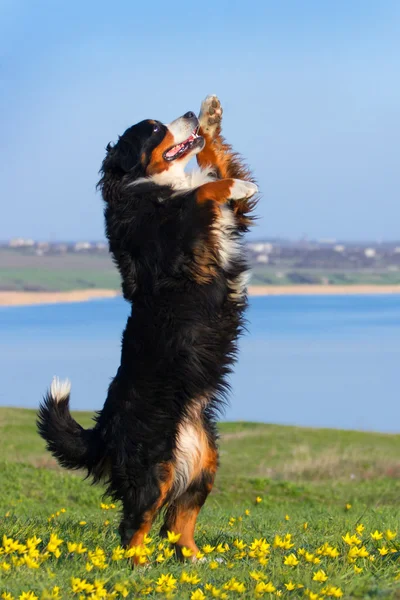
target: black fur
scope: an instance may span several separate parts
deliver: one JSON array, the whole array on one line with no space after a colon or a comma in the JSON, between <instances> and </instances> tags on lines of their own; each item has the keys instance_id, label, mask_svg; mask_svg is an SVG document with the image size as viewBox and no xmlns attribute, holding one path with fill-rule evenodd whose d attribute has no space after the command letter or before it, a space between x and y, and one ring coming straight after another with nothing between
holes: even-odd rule
<instances>
[{"instance_id":1,"label":"black fur","mask_svg":"<svg viewBox=\"0 0 400 600\"><path fill-rule=\"evenodd\" d=\"M232 261L228 271L222 268L217 250L213 245L211 232L216 218L212 202L198 203L193 190L176 195L171 187L157 185L150 180L130 185L145 174L152 151L166 134L164 128L153 134L153 122L145 121L127 130L115 146L108 146L99 184L106 204L105 213L106 230L111 253L121 274L124 298L133 305L122 339L121 365L109 388L107 398L93 429L85 431L69 416L68 399L58 404L48 394L39 412L39 433L47 442L47 447L62 465L69 468L84 468L96 480L103 476L108 482L108 494L123 503L123 518L120 529L123 543L127 544L141 525L143 514L158 502L160 486L167 476L164 466L174 460L178 425L193 406L206 396L209 400L199 415L211 447L217 448L216 415L223 404L228 387L226 378L236 357L238 336L242 329L246 299L232 297L232 284L248 267L241 256ZM214 476L205 471L197 482L192 482L184 495L184 501L203 504ZM173 502L166 513L172 518L176 506ZM241 237L239 227L231 231L231 237Z\"/></svg>"}]
</instances>

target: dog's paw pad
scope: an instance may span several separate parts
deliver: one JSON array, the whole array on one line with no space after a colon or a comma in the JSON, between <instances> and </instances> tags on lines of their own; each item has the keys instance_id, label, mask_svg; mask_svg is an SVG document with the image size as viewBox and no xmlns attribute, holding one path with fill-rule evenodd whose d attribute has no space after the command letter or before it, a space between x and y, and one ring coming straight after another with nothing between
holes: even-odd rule
<instances>
[{"instance_id":1,"label":"dog's paw pad","mask_svg":"<svg viewBox=\"0 0 400 600\"><path fill-rule=\"evenodd\" d=\"M202 103L199 118L200 126L203 132L211 136L215 134L218 127L222 119L222 115L223 111L220 101L217 96L213 95L208 95Z\"/></svg>"}]
</instances>

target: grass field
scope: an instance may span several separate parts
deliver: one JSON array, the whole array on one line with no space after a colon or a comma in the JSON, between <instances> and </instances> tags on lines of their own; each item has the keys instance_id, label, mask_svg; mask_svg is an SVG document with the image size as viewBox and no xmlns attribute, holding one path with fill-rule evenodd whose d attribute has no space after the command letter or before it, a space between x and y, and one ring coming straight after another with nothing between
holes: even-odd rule
<instances>
[{"instance_id":1,"label":"grass field","mask_svg":"<svg viewBox=\"0 0 400 600\"><path fill-rule=\"evenodd\" d=\"M101 254L69 253L61 255L48 255L40 256L8 249L0 249L0 290L26 291L64 291L93 288L110 289L120 289L120 277L108 253ZM400 285L400 271L390 271L384 268L366 268L356 270L340 271L336 269L300 268L289 264L277 266L269 265L253 266L251 285L273 285L286 286L306 284L355 285Z\"/></svg>"},{"instance_id":2,"label":"grass field","mask_svg":"<svg viewBox=\"0 0 400 600\"><path fill-rule=\"evenodd\" d=\"M201 514L197 530L197 540L205 560L180 564L175 558L172 544L158 539L156 525L142 559L147 564L132 571L118 541L118 508L103 503L101 487L92 487L77 474L61 471L47 453L35 431L33 411L14 409L0 409L0 526L3 546L0 552L0 597L4 599L67 598L171 598L200 600L204 598L400 598L400 507L400 484L399 437L384 434L307 429L246 423L221 424L221 466L215 487ZM82 413L78 417L83 426L89 424L91 415Z\"/></svg>"}]
</instances>

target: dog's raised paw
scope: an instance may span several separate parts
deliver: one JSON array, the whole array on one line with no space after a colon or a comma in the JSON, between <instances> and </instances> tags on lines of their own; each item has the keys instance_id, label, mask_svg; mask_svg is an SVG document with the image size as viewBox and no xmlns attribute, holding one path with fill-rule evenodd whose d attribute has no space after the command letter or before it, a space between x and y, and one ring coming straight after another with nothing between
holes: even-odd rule
<instances>
[{"instance_id":1,"label":"dog's raised paw","mask_svg":"<svg viewBox=\"0 0 400 600\"><path fill-rule=\"evenodd\" d=\"M200 127L204 133L212 137L214 136L221 122L223 110L220 101L216 95L209 95L203 100L199 116Z\"/></svg>"},{"instance_id":2,"label":"dog's raised paw","mask_svg":"<svg viewBox=\"0 0 400 600\"><path fill-rule=\"evenodd\" d=\"M237 179L233 179L233 184L230 190L229 198L232 200L237 200L246 199L251 197L258 192L258 188L256 184L250 182Z\"/></svg>"}]
</instances>

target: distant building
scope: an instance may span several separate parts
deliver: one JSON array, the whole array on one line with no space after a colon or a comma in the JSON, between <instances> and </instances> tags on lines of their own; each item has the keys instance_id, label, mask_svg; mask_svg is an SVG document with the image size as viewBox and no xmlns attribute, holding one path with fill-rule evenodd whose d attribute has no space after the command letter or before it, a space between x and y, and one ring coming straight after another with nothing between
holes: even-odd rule
<instances>
[{"instance_id":1,"label":"distant building","mask_svg":"<svg viewBox=\"0 0 400 600\"><path fill-rule=\"evenodd\" d=\"M366 248L364 251L364 255L368 258L372 258L376 257L376 250L373 248Z\"/></svg>"},{"instance_id":2,"label":"distant building","mask_svg":"<svg viewBox=\"0 0 400 600\"><path fill-rule=\"evenodd\" d=\"M74 251L77 252L88 250L89 250L92 248L92 244L90 242L82 241L83 242L79 242L75 243L74 247Z\"/></svg>"},{"instance_id":3,"label":"distant building","mask_svg":"<svg viewBox=\"0 0 400 600\"><path fill-rule=\"evenodd\" d=\"M14 238L9 241L9 247L13 248L32 247L36 244L35 243L34 240L30 239L18 238Z\"/></svg>"}]
</instances>

